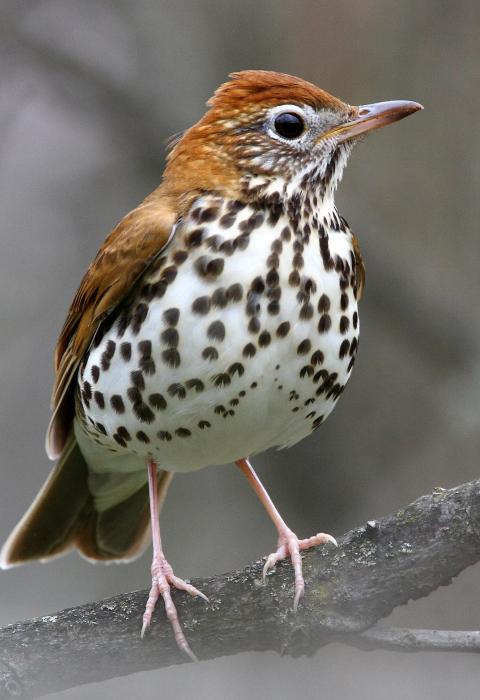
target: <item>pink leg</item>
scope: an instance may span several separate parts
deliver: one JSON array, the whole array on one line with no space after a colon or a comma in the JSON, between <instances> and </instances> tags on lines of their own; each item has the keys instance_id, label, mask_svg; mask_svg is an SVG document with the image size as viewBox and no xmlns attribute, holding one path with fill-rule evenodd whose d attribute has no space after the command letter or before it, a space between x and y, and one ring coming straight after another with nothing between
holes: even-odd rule
<instances>
[{"instance_id":1,"label":"pink leg","mask_svg":"<svg viewBox=\"0 0 480 700\"><path fill-rule=\"evenodd\" d=\"M199 596L208 601L207 597L193 586L174 575L172 568L165 558L162 548L159 520L159 508L157 482L157 465L152 459L147 462L150 504L151 524L153 547L153 557L151 569L152 579L152 584L143 619L143 624L141 633L142 637L149 626L157 600L161 595L164 601L166 614L171 624L176 641L180 649L184 651L193 661L197 660L190 647L183 632L176 609L171 597L170 586L185 591L194 597Z\"/></svg>"},{"instance_id":2,"label":"pink leg","mask_svg":"<svg viewBox=\"0 0 480 700\"><path fill-rule=\"evenodd\" d=\"M276 527L279 534L277 550L268 556L263 571L264 580L268 571L280 560L290 556L295 574L295 587L294 608L296 612L300 598L303 596L305 587L302 569L301 551L320 544L331 543L338 546L334 537L328 534L320 533L309 538L301 540L288 527L282 518L255 472L248 459L244 458L236 461L237 466L242 470Z\"/></svg>"}]
</instances>

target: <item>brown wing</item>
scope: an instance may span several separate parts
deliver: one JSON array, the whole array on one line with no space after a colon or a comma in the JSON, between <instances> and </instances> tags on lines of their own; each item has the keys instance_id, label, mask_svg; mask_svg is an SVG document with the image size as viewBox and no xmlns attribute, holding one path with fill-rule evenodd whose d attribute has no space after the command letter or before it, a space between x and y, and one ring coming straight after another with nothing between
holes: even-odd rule
<instances>
[{"instance_id":1,"label":"brown wing","mask_svg":"<svg viewBox=\"0 0 480 700\"><path fill-rule=\"evenodd\" d=\"M169 198L154 193L124 218L106 239L87 271L75 295L57 343L55 353L55 368L56 376L52 396L52 408L54 412L47 432L46 447L49 457L53 459L60 455L69 435L73 413L73 381L80 362L88 348L101 322L128 294L133 285L166 245L173 233L177 215Z\"/></svg>"}]
</instances>

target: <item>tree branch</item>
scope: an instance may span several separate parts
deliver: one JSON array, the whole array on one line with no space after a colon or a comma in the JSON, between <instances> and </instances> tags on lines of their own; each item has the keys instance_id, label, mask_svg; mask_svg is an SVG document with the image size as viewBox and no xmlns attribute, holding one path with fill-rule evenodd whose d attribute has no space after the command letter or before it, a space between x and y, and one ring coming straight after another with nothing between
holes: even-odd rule
<instances>
[{"instance_id":1,"label":"tree branch","mask_svg":"<svg viewBox=\"0 0 480 700\"><path fill-rule=\"evenodd\" d=\"M191 645L199 659L208 659L249 650L272 650L293 656L312 655L322 646L333 641L341 641L363 648L480 651L480 633L371 628L397 606L426 595L442 585L446 585L465 568L480 560L480 479L447 491L440 489L420 498L402 510L349 532L339 540L339 549L329 545L308 551L303 558L306 594L296 615L291 610L293 598L293 577L290 564L282 561L268 578L265 587L261 582L262 562L257 562L240 571L192 582L209 596L209 603L174 592L175 603ZM183 663L187 660L177 649L160 604L150 631L144 640L140 639L139 630L147 592L137 591L0 629L0 699L36 697L86 683L145 670Z\"/></svg>"},{"instance_id":2,"label":"tree branch","mask_svg":"<svg viewBox=\"0 0 480 700\"><path fill-rule=\"evenodd\" d=\"M396 651L427 651L480 652L480 631L461 631L445 630L392 628L373 627L357 635L357 639L352 639L350 643L364 649L382 649Z\"/></svg>"}]
</instances>

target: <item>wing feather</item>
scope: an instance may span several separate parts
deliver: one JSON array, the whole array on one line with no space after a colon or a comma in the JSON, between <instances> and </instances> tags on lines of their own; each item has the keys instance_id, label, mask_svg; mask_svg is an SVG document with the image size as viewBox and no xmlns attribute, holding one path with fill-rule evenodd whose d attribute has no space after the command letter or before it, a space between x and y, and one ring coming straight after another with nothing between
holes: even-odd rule
<instances>
[{"instance_id":1,"label":"wing feather","mask_svg":"<svg viewBox=\"0 0 480 700\"><path fill-rule=\"evenodd\" d=\"M129 293L136 282L158 256L174 235L177 215L170 199L155 192L138 207L126 215L106 239L82 280L71 305L55 349L55 379L51 402L53 413L47 432L46 447L49 457L55 459L60 455L70 432L74 409L74 399L72 389L79 365L101 323Z\"/></svg>"}]
</instances>

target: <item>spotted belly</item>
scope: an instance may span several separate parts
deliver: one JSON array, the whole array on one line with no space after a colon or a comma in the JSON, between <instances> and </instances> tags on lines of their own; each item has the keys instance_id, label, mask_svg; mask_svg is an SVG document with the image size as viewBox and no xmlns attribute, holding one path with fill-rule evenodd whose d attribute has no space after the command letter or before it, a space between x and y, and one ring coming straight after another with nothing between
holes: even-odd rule
<instances>
[{"instance_id":1,"label":"spotted belly","mask_svg":"<svg viewBox=\"0 0 480 700\"><path fill-rule=\"evenodd\" d=\"M154 458L161 467L174 471L185 471L227 462L274 447L290 446L308 435L326 419L344 388L353 365L358 343L358 317L347 236L329 241L329 256L338 263L326 265L317 234L299 237L283 217L266 228L259 212L246 207L236 212L237 226L222 229L218 222L233 212L222 202L213 221L187 221L176 242L139 286L135 296L96 340L79 373L77 411L81 432L101 448ZM340 252L334 254L335 241Z\"/></svg>"}]
</instances>

